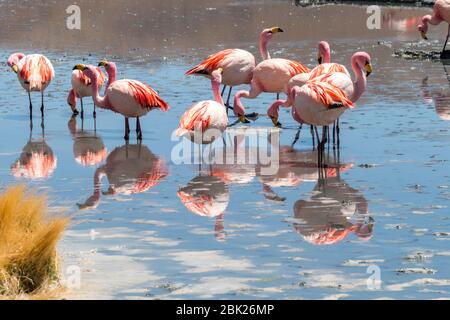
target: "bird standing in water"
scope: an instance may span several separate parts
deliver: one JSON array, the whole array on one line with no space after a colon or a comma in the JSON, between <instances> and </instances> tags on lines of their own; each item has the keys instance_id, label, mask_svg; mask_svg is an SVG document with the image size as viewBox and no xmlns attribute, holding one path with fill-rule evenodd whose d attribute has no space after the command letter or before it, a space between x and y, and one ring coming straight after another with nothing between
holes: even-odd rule
<instances>
[{"instance_id":1,"label":"bird standing in water","mask_svg":"<svg viewBox=\"0 0 450 320\"><path fill-rule=\"evenodd\" d=\"M78 111L76 108L76 98L80 98L81 110L81 118L84 119L84 114L83 97L92 97L91 80L83 74L82 70L73 70L71 80L72 88L69 92L68 96L67 101L71 108L73 114L77 115ZM98 67L96 68L97 74L97 79L99 88L103 86L105 80L105 76L103 72ZM94 108L93 115L96 119L96 107L94 102Z\"/></svg>"},{"instance_id":2,"label":"bird standing in water","mask_svg":"<svg viewBox=\"0 0 450 320\"><path fill-rule=\"evenodd\" d=\"M17 74L19 82L28 94L29 100L30 120L32 117L32 109L31 92L41 92L41 110L40 108L42 119L44 116L44 91L50 84L55 75L53 66L49 59L40 54L36 54L26 55L22 53L14 53L8 58L7 63L10 68Z\"/></svg>"},{"instance_id":3,"label":"bird standing in water","mask_svg":"<svg viewBox=\"0 0 450 320\"><path fill-rule=\"evenodd\" d=\"M211 79L212 72L219 68L223 68L223 74L222 81L224 87L221 95L223 95L227 86L230 87L226 104L228 108L232 90L232 87L245 84L250 84L253 76L253 71L256 65L256 59L250 52L240 49L225 49L210 56L199 64L186 72L186 75L204 76ZM259 43L259 47L262 60L270 59L270 54L267 48L267 45L273 34L284 31L278 27L274 27L272 28L264 29L261 34Z\"/></svg>"},{"instance_id":4,"label":"bird standing in water","mask_svg":"<svg viewBox=\"0 0 450 320\"><path fill-rule=\"evenodd\" d=\"M436 0L433 9L433 15L426 15L422 17L422 22L419 24L418 29L420 32L423 39L428 40L427 34L428 30L428 26L429 24L433 25L437 25L444 21L449 23L447 36L441 54L441 58L442 58L447 45L448 40L450 35L450 0Z\"/></svg>"},{"instance_id":5,"label":"bird standing in water","mask_svg":"<svg viewBox=\"0 0 450 320\"><path fill-rule=\"evenodd\" d=\"M73 70L81 70L90 80L92 84L91 87L94 102L98 107L122 114L125 119L125 133L124 140L129 141L130 128L129 125L129 118L136 118L136 127L137 139L141 142L143 137L140 122L140 118L149 112L154 109L160 109L167 112L169 105L149 86L139 81L126 79L113 81L109 80L104 96L102 98L99 94L98 77L96 67L89 65L77 64ZM115 63L113 67L115 69Z\"/></svg>"},{"instance_id":6,"label":"bird standing in water","mask_svg":"<svg viewBox=\"0 0 450 320\"><path fill-rule=\"evenodd\" d=\"M223 100L220 94L220 86L222 79L223 68L220 68L212 72L212 85L215 100L207 100L196 103L187 110L181 118L176 134L179 137L184 136L198 144L210 144L216 139L218 134L222 134L226 129L228 125L228 118Z\"/></svg>"}]
</instances>

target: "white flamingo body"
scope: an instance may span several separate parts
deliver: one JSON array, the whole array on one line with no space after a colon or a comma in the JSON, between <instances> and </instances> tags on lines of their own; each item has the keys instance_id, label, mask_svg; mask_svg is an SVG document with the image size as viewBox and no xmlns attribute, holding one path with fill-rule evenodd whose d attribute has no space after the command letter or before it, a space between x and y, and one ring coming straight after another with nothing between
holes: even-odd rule
<instances>
[{"instance_id":1,"label":"white flamingo body","mask_svg":"<svg viewBox=\"0 0 450 320\"><path fill-rule=\"evenodd\" d=\"M179 137L184 136L193 142L199 144L211 144L217 137L217 133L222 134L226 129L228 125L228 118L222 98L219 91L223 69L220 68L212 72L212 85L215 101L209 100L199 102L190 107L183 115L180 120L179 126L175 134Z\"/></svg>"},{"instance_id":2,"label":"white flamingo body","mask_svg":"<svg viewBox=\"0 0 450 320\"><path fill-rule=\"evenodd\" d=\"M40 54L32 54L24 57L19 61L17 65L18 69L17 75L20 83L23 88L28 92L43 92L50 84L54 76L54 69L52 64L49 59L44 56Z\"/></svg>"},{"instance_id":3,"label":"white flamingo body","mask_svg":"<svg viewBox=\"0 0 450 320\"><path fill-rule=\"evenodd\" d=\"M321 79L320 77L307 83L312 85L311 86L305 85L301 87L294 87L294 106L296 114L306 123L316 126L327 126L335 121L345 112L346 108L342 107L333 109L318 97L318 93L316 90L316 80L320 85ZM352 97L354 92L353 80L348 75L338 72L324 76L328 79L326 82L339 89L345 94L345 97ZM342 101L335 100L334 102L340 102Z\"/></svg>"},{"instance_id":4,"label":"white flamingo body","mask_svg":"<svg viewBox=\"0 0 450 320\"><path fill-rule=\"evenodd\" d=\"M147 114L152 108L144 108L137 100L132 89L132 84L138 84L143 87L147 86L140 81L124 79L122 80L117 80L110 85L106 90L105 94L111 107L114 112L119 113L128 118L134 118L141 117Z\"/></svg>"},{"instance_id":5,"label":"white flamingo body","mask_svg":"<svg viewBox=\"0 0 450 320\"><path fill-rule=\"evenodd\" d=\"M228 125L228 118L224 106L216 101L210 100L209 100L196 103L187 110L182 118L181 122L186 121L185 123L180 125L180 130L176 133L180 136L184 136L193 142L199 144L208 144L213 142L215 137L208 137L208 135L204 135L206 130L217 130L221 133L225 131ZM196 123L189 122L187 121L193 121ZM202 126L203 123L207 126Z\"/></svg>"},{"instance_id":6,"label":"white flamingo body","mask_svg":"<svg viewBox=\"0 0 450 320\"><path fill-rule=\"evenodd\" d=\"M186 73L188 75L192 75L203 76L209 79L213 79L211 75L213 71L219 68L223 68L222 80L222 84L233 87L234 86L250 83L256 63L255 57L248 51L240 49L225 49L209 57L203 62Z\"/></svg>"}]
</instances>

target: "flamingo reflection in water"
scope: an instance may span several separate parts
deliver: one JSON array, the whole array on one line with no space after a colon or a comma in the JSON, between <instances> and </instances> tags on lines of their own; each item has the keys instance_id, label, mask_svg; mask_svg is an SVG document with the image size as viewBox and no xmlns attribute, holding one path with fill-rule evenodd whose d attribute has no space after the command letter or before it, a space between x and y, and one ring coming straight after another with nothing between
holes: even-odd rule
<instances>
[{"instance_id":1,"label":"flamingo reflection in water","mask_svg":"<svg viewBox=\"0 0 450 320\"><path fill-rule=\"evenodd\" d=\"M430 86L428 82L428 75L422 81L421 89L422 93L422 97L424 101L428 104L434 104L435 111L439 118L445 121L450 121L450 87L446 87L437 89L430 89ZM446 77L450 84L450 77L448 73L446 63L443 63L443 66Z\"/></svg>"},{"instance_id":2,"label":"flamingo reflection in water","mask_svg":"<svg viewBox=\"0 0 450 320\"><path fill-rule=\"evenodd\" d=\"M152 153L147 146L141 144L131 145L127 144L113 150L108 156L105 164L97 169L94 176L94 191L92 196L87 199L85 203L79 205L79 209L91 209L95 208L99 205L101 194L106 195L130 195L143 193L157 186L169 173L164 160ZM109 185L108 191L101 193L101 180L105 175L108 179Z\"/></svg>"},{"instance_id":3,"label":"flamingo reflection in water","mask_svg":"<svg viewBox=\"0 0 450 320\"><path fill-rule=\"evenodd\" d=\"M353 232L361 241L367 241L371 239L374 231L374 222L373 218L369 216L368 207L368 202L361 192L351 187L344 181L340 178L340 173L345 167L329 167L325 169L320 169L320 177L308 200L298 200L294 206L294 217L296 220L294 227L295 231L301 235L306 242L316 245L335 245L347 238Z\"/></svg>"},{"instance_id":4,"label":"flamingo reflection in water","mask_svg":"<svg viewBox=\"0 0 450 320\"><path fill-rule=\"evenodd\" d=\"M106 160L107 156L107 150L104 144L102 139L94 132L94 133L89 132L82 129L80 130L77 129L77 124L76 115L73 115L69 121L68 124L69 131L74 141L73 148L74 155L75 161L79 164L83 166L95 166L101 163ZM82 124L84 121L82 118Z\"/></svg>"},{"instance_id":5,"label":"flamingo reflection in water","mask_svg":"<svg viewBox=\"0 0 450 320\"><path fill-rule=\"evenodd\" d=\"M202 217L215 218L215 236L218 241L224 241L226 236L224 229L224 215L230 200L230 194L228 186L223 181L217 177L210 175L203 176L199 175L192 180L184 187L179 190L177 194L184 206L191 212Z\"/></svg>"},{"instance_id":6,"label":"flamingo reflection in water","mask_svg":"<svg viewBox=\"0 0 450 320\"><path fill-rule=\"evenodd\" d=\"M44 127L42 124L42 137L39 139L32 139L32 130L33 126L30 120L30 134L28 142L23 148L20 156L11 167L11 174L17 178L24 178L34 180L44 179L45 180L50 178L57 166L57 158L50 146L46 143Z\"/></svg>"}]
</instances>

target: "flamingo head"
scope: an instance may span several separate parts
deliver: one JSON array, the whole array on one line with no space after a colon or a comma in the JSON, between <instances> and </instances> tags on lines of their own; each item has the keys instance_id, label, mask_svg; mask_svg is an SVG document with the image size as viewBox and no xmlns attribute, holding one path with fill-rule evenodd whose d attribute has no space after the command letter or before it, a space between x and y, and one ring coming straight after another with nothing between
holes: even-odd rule
<instances>
[{"instance_id":1,"label":"flamingo head","mask_svg":"<svg viewBox=\"0 0 450 320\"><path fill-rule=\"evenodd\" d=\"M263 30L261 34L261 39L265 41L267 41L271 39L274 33L285 32L279 27L271 27L273 28L268 28Z\"/></svg>"},{"instance_id":2,"label":"flamingo head","mask_svg":"<svg viewBox=\"0 0 450 320\"><path fill-rule=\"evenodd\" d=\"M20 60L25 57L25 54L21 53L15 53L11 55L10 56L7 61L8 66L16 73L18 72L18 66L17 66Z\"/></svg>"},{"instance_id":3,"label":"flamingo head","mask_svg":"<svg viewBox=\"0 0 450 320\"><path fill-rule=\"evenodd\" d=\"M272 104L268 111L268 115L275 127L281 127L281 123L279 121L279 108L285 101L282 100L278 100Z\"/></svg>"},{"instance_id":4,"label":"flamingo head","mask_svg":"<svg viewBox=\"0 0 450 320\"><path fill-rule=\"evenodd\" d=\"M99 62L98 67L104 67L107 73L110 74L113 72L115 72L117 69L116 64L114 62L110 62L106 60L103 60Z\"/></svg>"},{"instance_id":5,"label":"flamingo head","mask_svg":"<svg viewBox=\"0 0 450 320\"><path fill-rule=\"evenodd\" d=\"M429 15L425 15L427 16L422 17L421 23L418 26L418 30L421 34L421 36L424 40L428 40L427 34L428 28L428 24L431 19L431 16Z\"/></svg>"},{"instance_id":6,"label":"flamingo head","mask_svg":"<svg viewBox=\"0 0 450 320\"><path fill-rule=\"evenodd\" d=\"M319 49L318 54L318 63L320 64L325 63L329 63L330 61L330 45L325 41L320 41L318 49Z\"/></svg>"},{"instance_id":7,"label":"flamingo head","mask_svg":"<svg viewBox=\"0 0 450 320\"><path fill-rule=\"evenodd\" d=\"M365 52L358 52L353 55L353 56L352 60L355 65L366 72L366 76L369 76L373 71L372 65L371 62L371 58L369 54Z\"/></svg>"},{"instance_id":8,"label":"flamingo head","mask_svg":"<svg viewBox=\"0 0 450 320\"><path fill-rule=\"evenodd\" d=\"M212 82L213 81L217 83L220 84L222 81L223 68L219 68L215 70L211 73L212 78Z\"/></svg>"},{"instance_id":9,"label":"flamingo head","mask_svg":"<svg viewBox=\"0 0 450 320\"><path fill-rule=\"evenodd\" d=\"M69 92L67 100L67 102L69 105L74 115L78 115L78 112L76 108L76 95L74 90L72 88Z\"/></svg>"},{"instance_id":10,"label":"flamingo head","mask_svg":"<svg viewBox=\"0 0 450 320\"><path fill-rule=\"evenodd\" d=\"M81 70L84 74L86 76L91 80L91 83L97 83L98 73L95 66L90 65L78 64L74 66L73 70Z\"/></svg>"}]
</instances>

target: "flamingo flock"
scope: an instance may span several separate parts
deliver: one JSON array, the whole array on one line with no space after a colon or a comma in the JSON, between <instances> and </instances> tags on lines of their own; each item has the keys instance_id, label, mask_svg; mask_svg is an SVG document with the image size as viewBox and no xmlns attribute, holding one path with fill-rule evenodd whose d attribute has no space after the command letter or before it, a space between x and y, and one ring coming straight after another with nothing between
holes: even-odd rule
<instances>
[{"instance_id":1,"label":"flamingo flock","mask_svg":"<svg viewBox=\"0 0 450 320\"><path fill-rule=\"evenodd\" d=\"M313 141L317 138L318 148L322 153L330 138L329 126L333 124L333 140L339 149L339 118L348 110L355 108L355 104L368 88L367 77L372 73L373 69L370 55L366 52L355 52L351 58L350 64L354 74L352 78L346 66L331 62L331 49L329 43L321 41L318 46L317 66L309 67L299 61L271 56L268 46L272 38L277 34L284 32L280 27L273 27L262 30L259 39L260 62L248 51L237 48L223 50L213 54L186 72L186 76L201 76L210 79L214 99L197 102L187 109L180 119L178 127L175 132L177 136L186 138L197 144L211 144L231 126L241 123L247 124L258 119L259 114L255 112L248 114L241 99L254 99L264 92L276 94L276 99L266 111L274 126L282 128L279 118L279 107L290 108L292 119L300 125L292 146L299 140L300 131L303 125L310 125ZM130 138L130 118L136 119L136 139L142 142L143 132L140 119L156 108L164 112L170 109L169 104L149 85L141 81L128 79L116 79L117 67L115 63L104 60L96 65L76 64L71 73L71 88L67 97L67 102L75 116L80 113L77 108L77 98L80 102L81 119L85 118L83 98L91 97L93 101L93 117L96 118L96 107L118 113L124 117L124 139L128 142ZM55 77L53 65L48 58L40 54L26 54L18 52L11 55L7 61L8 66L16 73L20 84L28 94L30 120L33 113L32 92L41 93L41 115L44 119L44 93ZM443 55L450 35L450 0L436 0L432 14L423 16L418 29L425 40L430 25L437 25L443 22L449 23L449 29L442 52ZM233 106L230 105L232 88L243 85L249 86L248 90L240 90L235 93ZM236 121L230 125L228 109L233 110ZM226 102L222 99L229 86L228 96ZM320 139L318 127L322 127L322 136ZM280 94L286 94L286 99L280 99ZM103 97L99 92L104 85ZM107 81L102 67L108 76ZM207 134L213 130L215 134Z\"/></svg>"}]
</instances>

